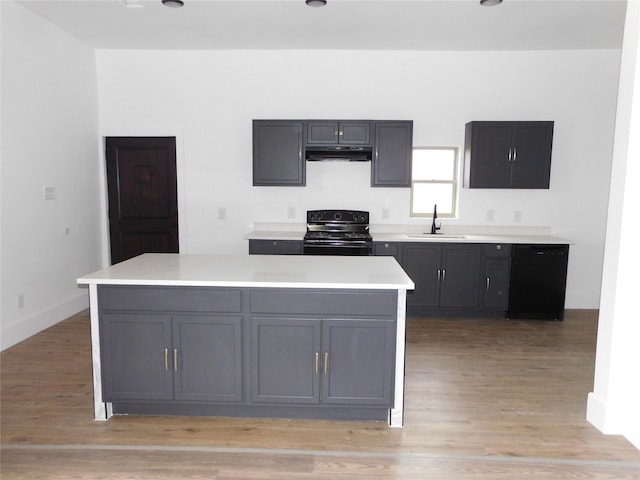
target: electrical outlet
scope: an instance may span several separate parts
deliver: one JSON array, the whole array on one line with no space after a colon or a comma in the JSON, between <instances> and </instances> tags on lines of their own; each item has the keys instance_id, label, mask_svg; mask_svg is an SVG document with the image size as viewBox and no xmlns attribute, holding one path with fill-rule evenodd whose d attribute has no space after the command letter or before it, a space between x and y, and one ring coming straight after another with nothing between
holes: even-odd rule
<instances>
[{"instance_id":1,"label":"electrical outlet","mask_svg":"<svg viewBox=\"0 0 640 480\"><path fill-rule=\"evenodd\" d=\"M43 186L43 196L44 200L55 200L56 196L56 192L55 187L50 187L45 186L44 188Z\"/></svg>"},{"instance_id":2,"label":"electrical outlet","mask_svg":"<svg viewBox=\"0 0 640 480\"><path fill-rule=\"evenodd\" d=\"M291 219L295 219L296 217L296 208L294 207L288 207L288 218Z\"/></svg>"},{"instance_id":3,"label":"electrical outlet","mask_svg":"<svg viewBox=\"0 0 640 480\"><path fill-rule=\"evenodd\" d=\"M20 309L24 308L24 297L23 293L19 293L17 297L17 305L18 309Z\"/></svg>"},{"instance_id":4,"label":"electrical outlet","mask_svg":"<svg viewBox=\"0 0 640 480\"><path fill-rule=\"evenodd\" d=\"M218 215L217 215L219 220L225 220L226 218L226 210L224 207L220 207L219 209L218 207Z\"/></svg>"},{"instance_id":5,"label":"electrical outlet","mask_svg":"<svg viewBox=\"0 0 640 480\"><path fill-rule=\"evenodd\" d=\"M495 211L492 209L488 209L487 212L486 216L486 220L490 222L493 222L495 218Z\"/></svg>"},{"instance_id":6,"label":"electrical outlet","mask_svg":"<svg viewBox=\"0 0 640 480\"><path fill-rule=\"evenodd\" d=\"M383 209L382 210L382 219L388 219L389 217L389 209L385 209L387 208Z\"/></svg>"},{"instance_id":7,"label":"electrical outlet","mask_svg":"<svg viewBox=\"0 0 640 480\"><path fill-rule=\"evenodd\" d=\"M513 219L515 223L520 223L522 218L522 211L518 210L514 211Z\"/></svg>"}]
</instances>

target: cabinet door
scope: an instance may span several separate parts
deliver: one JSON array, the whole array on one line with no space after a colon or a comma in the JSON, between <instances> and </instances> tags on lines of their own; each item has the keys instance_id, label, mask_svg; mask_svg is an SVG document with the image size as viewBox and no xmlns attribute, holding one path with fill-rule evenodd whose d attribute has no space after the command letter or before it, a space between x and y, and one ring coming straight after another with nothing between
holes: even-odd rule
<instances>
[{"instance_id":1,"label":"cabinet door","mask_svg":"<svg viewBox=\"0 0 640 480\"><path fill-rule=\"evenodd\" d=\"M440 274L441 285L440 302L440 307L477 307L479 303L479 289L481 250L479 245L446 245L442 247L442 266Z\"/></svg>"},{"instance_id":2,"label":"cabinet door","mask_svg":"<svg viewBox=\"0 0 640 480\"><path fill-rule=\"evenodd\" d=\"M553 122L542 122L515 122L511 163L511 187L516 188L534 188L549 189L553 131Z\"/></svg>"},{"instance_id":3,"label":"cabinet door","mask_svg":"<svg viewBox=\"0 0 640 480\"><path fill-rule=\"evenodd\" d=\"M339 143L351 145L371 145L371 122L365 122L340 122L338 135L339 137Z\"/></svg>"},{"instance_id":4,"label":"cabinet door","mask_svg":"<svg viewBox=\"0 0 640 480\"><path fill-rule=\"evenodd\" d=\"M508 296L510 269L510 261L506 258L487 258L485 261L485 269L483 291L483 306L487 308L506 309L508 305Z\"/></svg>"},{"instance_id":5,"label":"cabinet door","mask_svg":"<svg viewBox=\"0 0 640 480\"><path fill-rule=\"evenodd\" d=\"M242 397L242 379L241 317L175 316L173 320L173 345L174 395L176 400L217 401L240 401Z\"/></svg>"},{"instance_id":6,"label":"cabinet door","mask_svg":"<svg viewBox=\"0 0 640 480\"><path fill-rule=\"evenodd\" d=\"M407 274L415 282L415 290L407 292L407 307L437 307L439 304L439 275L441 252L441 246L415 243L407 243L403 245L403 260L401 264Z\"/></svg>"},{"instance_id":7,"label":"cabinet door","mask_svg":"<svg viewBox=\"0 0 640 480\"><path fill-rule=\"evenodd\" d=\"M253 240L249 240L249 254L285 255L301 255L303 252L303 241L285 240Z\"/></svg>"},{"instance_id":8,"label":"cabinet door","mask_svg":"<svg viewBox=\"0 0 640 480\"><path fill-rule=\"evenodd\" d=\"M390 121L388 122L374 122L375 127L374 140L374 148L372 164L371 183L372 187L411 187L412 133L413 121Z\"/></svg>"},{"instance_id":9,"label":"cabinet door","mask_svg":"<svg viewBox=\"0 0 640 480\"><path fill-rule=\"evenodd\" d=\"M308 121L306 124L306 143L314 145L330 145L338 143L339 133L339 125L337 121Z\"/></svg>"},{"instance_id":10,"label":"cabinet door","mask_svg":"<svg viewBox=\"0 0 640 480\"><path fill-rule=\"evenodd\" d=\"M511 179L511 164L510 160L513 135L513 122L471 122L466 125L465 146L465 186L471 188L509 188Z\"/></svg>"},{"instance_id":11,"label":"cabinet door","mask_svg":"<svg viewBox=\"0 0 640 480\"><path fill-rule=\"evenodd\" d=\"M347 121L343 122L333 121L308 121L307 126L306 143L309 145L336 145L340 144L351 145L371 145L371 122L363 121Z\"/></svg>"},{"instance_id":12,"label":"cabinet door","mask_svg":"<svg viewBox=\"0 0 640 480\"><path fill-rule=\"evenodd\" d=\"M320 348L321 321L317 319L275 318L252 318L252 337L251 341L252 371L251 375L252 389L252 401L257 402L288 403L310 404L319 402Z\"/></svg>"},{"instance_id":13,"label":"cabinet door","mask_svg":"<svg viewBox=\"0 0 640 480\"><path fill-rule=\"evenodd\" d=\"M100 313L100 317L103 384L103 401L128 400L167 400L173 398L173 369L171 344L171 316L165 315L115 314Z\"/></svg>"},{"instance_id":14,"label":"cabinet door","mask_svg":"<svg viewBox=\"0 0 640 480\"><path fill-rule=\"evenodd\" d=\"M306 182L306 164L303 157L303 121L253 120L253 186L304 186Z\"/></svg>"},{"instance_id":15,"label":"cabinet door","mask_svg":"<svg viewBox=\"0 0 640 480\"><path fill-rule=\"evenodd\" d=\"M336 404L383 405L391 406L393 400L392 389L394 373L393 369L395 350L394 322L369 320L336 320L323 320L322 328L322 402Z\"/></svg>"}]
</instances>

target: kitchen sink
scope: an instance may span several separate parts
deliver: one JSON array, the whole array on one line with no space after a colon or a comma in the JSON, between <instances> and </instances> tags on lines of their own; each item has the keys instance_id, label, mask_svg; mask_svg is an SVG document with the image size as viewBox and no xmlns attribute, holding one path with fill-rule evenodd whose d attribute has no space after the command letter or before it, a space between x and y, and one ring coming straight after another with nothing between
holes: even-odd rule
<instances>
[{"instance_id":1,"label":"kitchen sink","mask_svg":"<svg viewBox=\"0 0 640 480\"><path fill-rule=\"evenodd\" d=\"M416 234L407 234L408 237L413 238L431 239L435 240L444 239L464 239L467 237L464 235L453 235L441 234L421 233Z\"/></svg>"}]
</instances>

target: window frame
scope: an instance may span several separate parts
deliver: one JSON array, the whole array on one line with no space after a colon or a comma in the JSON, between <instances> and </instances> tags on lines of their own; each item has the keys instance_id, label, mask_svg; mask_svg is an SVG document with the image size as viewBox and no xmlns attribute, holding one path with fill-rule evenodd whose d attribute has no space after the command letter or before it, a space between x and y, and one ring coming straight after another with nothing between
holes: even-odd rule
<instances>
[{"instance_id":1,"label":"window frame","mask_svg":"<svg viewBox=\"0 0 640 480\"><path fill-rule=\"evenodd\" d=\"M450 150L454 152L453 173L452 180L414 180L412 175L410 190L410 218L433 218L433 213L416 213L413 211L414 201L414 184L443 184L452 185L452 197L451 201L452 209L452 213L442 213L438 211L438 218L449 218L453 219L457 218L458 198L460 181L459 176L460 148L456 146L431 146L427 147L413 147L411 151L422 150Z\"/></svg>"}]
</instances>

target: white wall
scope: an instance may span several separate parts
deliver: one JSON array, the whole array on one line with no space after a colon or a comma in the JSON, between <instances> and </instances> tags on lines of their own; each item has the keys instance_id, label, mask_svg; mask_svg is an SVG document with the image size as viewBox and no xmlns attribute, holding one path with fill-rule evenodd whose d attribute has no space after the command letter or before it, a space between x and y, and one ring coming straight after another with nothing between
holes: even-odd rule
<instances>
[{"instance_id":1,"label":"white wall","mask_svg":"<svg viewBox=\"0 0 640 480\"><path fill-rule=\"evenodd\" d=\"M605 433L623 434L640 449L640 377L637 372L640 361L640 350L638 346L640 331L637 309L638 301L637 277L640 266L640 252L637 246L638 216L640 171L638 160L640 156L640 49L640 2L628 2L616 123L616 129L606 246L593 392L589 394L588 401L587 419Z\"/></svg>"},{"instance_id":2,"label":"white wall","mask_svg":"<svg viewBox=\"0 0 640 480\"><path fill-rule=\"evenodd\" d=\"M599 302L620 51L466 52L239 51L97 51L98 86L102 135L133 134L154 128L179 134L179 180L182 253L243 253L248 249L242 237L252 229L254 222L303 222L306 209L337 207L370 210L373 224L413 224L409 216L409 189L369 188L369 164L327 163L308 164L306 188L251 187L251 119L262 118L414 119L414 146L463 145L465 123L472 120L555 120L551 190L462 190L460 201L460 225L546 226L575 242L571 249L566 307L571 308L598 308ZM486 223L486 209L495 210L495 222ZM218 208L226 208L227 220L217 220ZM297 218L287 218L288 207L296 207ZM382 221L382 208L389 209L391 218ZM521 223L513 222L516 209L522 212Z\"/></svg>"},{"instance_id":3,"label":"white wall","mask_svg":"<svg viewBox=\"0 0 640 480\"><path fill-rule=\"evenodd\" d=\"M1 223L1 303L0 336L3 349L47 327L88 306L87 291L75 285L77 277L100 268L100 250L98 169L100 165L97 145L98 131L97 93L94 51L70 36L11 1L1 1L2 68ZM55 187L56 199L44 201L43 190L45 186ZM22 309L18 304L19 294L25 300Z\"/></svg>"}]
</instances>

